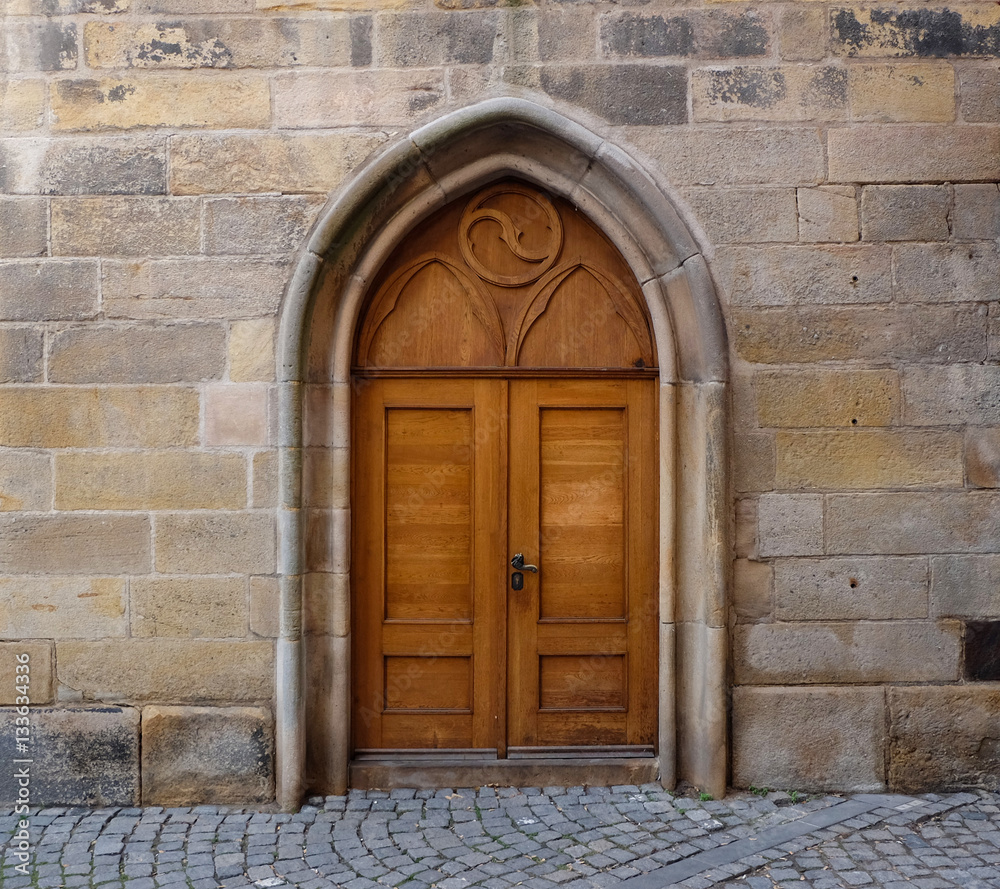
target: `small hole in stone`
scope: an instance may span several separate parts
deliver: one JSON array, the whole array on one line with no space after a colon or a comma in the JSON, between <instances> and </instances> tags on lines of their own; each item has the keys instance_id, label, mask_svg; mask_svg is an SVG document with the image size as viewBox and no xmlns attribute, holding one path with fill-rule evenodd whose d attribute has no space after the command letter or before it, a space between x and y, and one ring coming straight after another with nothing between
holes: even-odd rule
<instances>
[{"instance_id":1,"label":"small hole in stone","mask_svg":"<svg viewBox=\"0 0 1000 889\"><path fill-rule=\"evenodd\" d=\"M1000 621L968 621L965 625L964 643L965 663L965 675L968 680L993 681L1000 679Z\"/></svg>"},{"instance_id":2,"label":"small hole in stone","mask_svg":"<svg viewBox=\"0 0 1000 889\"><path fill-rule=\"evenodd\" d=\"M852 418L851 423L851 424L855 426L858 425L858 419L856 418Z\"/></svg>"},{"instance_id":3,"label":"small hole in stone","mask_svg":"<svg viewBox=\"0 0 1000 889\"><path fill-rule=\"evenodd\" d=\"M859 277L857 275L853 275L851 279L852 283L856 283L859 281Z\"/></svg>"},{"instance_id":4,"label":"small hole in stone","mask_svg":"<svg viewBox=\"0 0 1000 889\"><path fill-rule=\"evenodd\" d=\"M849 580L849 585L852 589L857 588L858 584L858 582L856 578L852 577Z\"/></svg>"}]
</instances>

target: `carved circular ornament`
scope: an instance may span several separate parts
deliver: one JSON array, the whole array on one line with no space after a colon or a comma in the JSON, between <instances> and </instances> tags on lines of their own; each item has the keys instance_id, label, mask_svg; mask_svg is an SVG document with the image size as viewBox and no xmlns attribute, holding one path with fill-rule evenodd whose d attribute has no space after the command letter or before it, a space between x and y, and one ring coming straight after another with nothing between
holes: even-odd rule
<instances>
[{"instance_id":1,"label":"carved circular ornament","mask_svg":"<svg viewBox=\"0 0 1000 889\"><path fill-rule=\"evenodd\" d=\"M516 287L536 281L555 264L563 243L563 225L554 205L542 193L514 184L501 184L490 187L474 196L464 210L459 227L459 244L463 257L471 268L486 281L504 287ZM489 268L475 255L471 233L474 226L487 219L501 226L500 238L515 257L533 266L520 274L504 274L498 270ZM547 243L541 248L533 250L520 244L524 231L519 228L509 214L501 210L482 206L492 198L506 194L521 195L538 208L538 215L545 218L548 231Z\"/></svg>"}]
</instances>

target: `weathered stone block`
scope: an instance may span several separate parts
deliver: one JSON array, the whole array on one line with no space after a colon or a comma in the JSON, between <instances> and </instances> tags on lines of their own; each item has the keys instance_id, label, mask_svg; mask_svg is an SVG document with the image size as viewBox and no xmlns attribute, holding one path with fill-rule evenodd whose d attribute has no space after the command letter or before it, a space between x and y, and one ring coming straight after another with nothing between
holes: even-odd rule
<instances>
[{"instance_id":1,"label":"weathered stone block","mask_svg":"<svg viewBox=\"0 0 1000 889\"><path fill-rule=\"evenodd\" d=\"M288 273L288 261L249 259L151 259L132 262L106 261L102 263L103 306L108 317L145 319L218 318L232 319L276 314Z\"/></svg>"},{"instance_id":2,"label":"weathered stone block","mask_svg":"<svg viewBox=\"0 0 1000 889\"><path fill-rule=\"evenodd\" d=\"M626 11L603 16L600 26L600 40L603 53L609 56L628 58L643 58L677 56L683 57L692 55L694 50L694 23L690 15L667 16Z\"/></svg>"},{"instance_id":3,"label":"weathered stone block","mask_svg":"<svg viewBox=\"0 0 1000 889\"><path fill-rule=\"evenodd\" d=\"M13 705L18 703L18 697L27 698L29 707L52 702L53 686L53 650L52 643L48 641L18 641L16 642L0 642L0 704ZM22 695L18 687L26 689L27 694ZM23 662L24 654L28 656L27 664ZM16 670L18 666L22 667L21 671Z\"/></svg>"},{"instance_id":4,"label":"weathered stone block","mask_svg":"<svg viewBox=\"0 0 1000 889\"><path fill-rule=\"evenodd\" d=\"M274 662L272 641L211 641L156 638L84 642L56 641L56 656L60 683L80 692L88 699L191 702L210 701L270 701L273 693Z\"/></svg>"},{"instance_id":5,"label":"weathered stone block","mask_svg":"<svg viewBox=\"0 0 1000 889\"><path fill-rule=\"evenodd\" d=\"M349 569L349 552L342 549L341 542L349 539L350 513L348 509L308 509L306 514L305 552L306 564L310 571L338 574L346 573Z\"/></svg>"},{"instance_id":6,"label":"weathered stone block","mask_svg":"<svg viewBox=\"0 0 1000 889\"><path fill-rule=\"evenodd\" d=\"M251 13L261 6L253 0L117 0L117 2L131 3L133 9L140 14L193 14L220 13Z\"/></svg>"},{"instance_id":7,"label":"weathered stone block","mask_svg":"<svg viewBox=\"0 0 1000 889\"><path fill-rule=\"evenodd\" d=\"M690 129L636 128L628 130L626 135L640 150L670 171L671 181L677 185L739 185L744 184L809 185L816 184L825 178L825 161L818 130L799 127L792 128L772 127L765 130L728 130L726 139L720 141L718 129Z\"/></svg>"},{"instance_id":8,"label":"weathered stone block","mask_svg":"<svg viewBox=\"0 0 1000 889\"><path fill-rule=\"evenodd\" d=\"M757 499L743 498L736 501L734 529L734 552L737 558L756 559L758 555L758 525L759 505Z\"/></svg>"},{"instance_id":9,"label":"weathered stone block","mask_svg":"<svg viewBox=\"0 0 1000 889\"><path fill-rule=\"evenodd\" d=\"M812 4L790 5L781 10L778 27L778 34L780 46L780 57L787 61L817 61L826 57L829 38L829 27L825 10Z\"/></svg>"},{"instance_id":10,"label":"weathered stone block","mask_svg":"<svg viewBox=\"0 0 1000 889\"><path fill-rule=\"evenodd\" d=\"M733 689L733 784L739 788L752 786L817 791L858 792L884 790L886 737L884 691L879 688L760 688L747 687Z\"/></svg>"},{"instance_id":11,"label":"weathered stone block","mask_svg":"<svg viewBox=\"0 0 1000 889\"><path fill-rule=\"evenodd\" d=\"M5 17L0 23L0 71L14 73L41 71L51 72L76 69L78 60L77 39L77 28L75 24L48 20L24 21Z\"/></svg>"},{"instance_id":12,"label":"weathered stone block","mask_svg":"<svg viewBox=\"0 0 1000 889\"><path fill-rule=\"evenodd\" d=\"M60 261L48 260L20 260L0 262L0 320L13 321L81 320L93 317L98 313L98 262L87 260Z\"/></svg>"},{"instance_id":13,"label":"weathered stone block","mask_svg":"<svg viewBox=\"0 0 1000 889\"><path fill-rule=\"evenodd\" d=\"M1000 785L1000 697L1000 686L992 684L979 686L891 688L887 691L890 716L889 775L890 788L896 792L938 792L974 787L996 790Z\"/></svg>"},{"instance_id":14,"label":"weathered stone block","mask_svg":"<svg viewBox=\"0 0 1000 889\"><path fill-rule=\"evenodd\" d=\"M39 129L44 119L46 93L45 83L41 80L8 80L0 85L0 129L7 133L25 132Z\"/></svg>"},{"instance_id":15,"label":"weathered stone block","mask_svg":"<svg viewBox=\"0 0 1000 889\"><path fill-rule=\"evenodd\" d=\"M130 619L132 635L136 637L174 637L213 638L244 637L247 632L247 599L245 578L216 577L138 577L130 581Z\"/></svg>"},{"instance_id":16,"label":"weathered stone block","mask_svg":"<svg viewBox=\"0 0 1000 889\"><path fill-rule=\"evenodd\" d=\"M541 8L533 9L524 8L510 11L511 27L518 33L537 31L537 58L543 62L566 61L592 61L597 54L597 17L590 8L558 8L544 4ZM530 48L524 55L530 55Z\"/></svg>"},{"instance_id":17,"label":"weathered stone block","mask_svg":"<svg viewBox=\"0 0 1000 889\"><path fill-rule=\"evenodd\" d=\"M501 37L502 18L494 11L431 12L422 11L378 14L375 18L375 26L377 35L375 65L385 68L429 67L447 64L489 64L493 59L494 45Z\"/></svg>"},{"instance_id":18,"label":"weathered stone block","mask_svg":"<svg viewBox=\"0 0 1000 889\"><path fill-rule=\"evenodd\" d=\"M862 239L874 241L920 241L949 240L949 217L952 200L950 187L943 186L898 185L868 186L862 190L861 208Z\"/></svg>"},{"instance_id":19,"label":"weathered stone block","mask_svg":"<svg viewBox=\"0 0 1000 889\"><path fill-rule=\"evenodd\" d=\"M252 805L274 799L274 762L273 721L270 710L258 708L150 707L142 709L142 802L144 806L213 805Z\"/></svg>"},{"instance_id":20,"label":"weathered stone block","mask_svg":"<svg viewBox=\"0 0 1000 889\"><path fill-rule=\"evenodd\" d=\"M251 18L233 19L195 18L184 21L129 23L88 22L83 32L87 65L92 68L226 68L270 68L347 66L351 64L351 43L349 19L345 17L327 18Z\"/></svg>"},{"instance_id":21,"label":"weathered stone block","mask_svg":"<svg viewBox=\"0 0 1000 889\"><path fill-rule=\"evenodd\" d=\"M900 554L992 552L1000 538L1000 495L983 491L968 492L880 493L828 496L826 517L827 552L833 554Z\"/></svg>"},{"instance_id":22,"label":"weathered stone block","mask_svg":"<svg viewBox=\"0 0 1000 889\"><path fill-rule=\"evenodd\" d=\"M125 582L122 578L52 577L0 577L0 636L11 638L94 638L126 636L126 599ZM81 564L80 573L87 568Z\"/></svg>"},{"instance_id":23,"label":"weathered stone block","mask_svg":"<svg viewBox=\"0 0 1000 889\"><path fill-rule=\"evenodd\" d=\"M152 386L111 388L18 386L5 388L0 393L0 446L56 448L63 447L118 447L129 448L182 446L197 444L199 409L198 393L194 389Z\"/></svg>"},{"instance_id":24,"label":"weathered stone block","mask_svg":"<svg viewBox=\"0 0 1000 889\"><path fill-rule=\"evenodd\" d=\"M51 202L52 255L90 256L95 255L162 255L199 254L201 247L201 206L197 200L185 198L129 197L58 198Z\"/></svg>"},{"instance_id":25,"label":"weathered stone block","mask_svg":"<svg viewBox=\"0 0 1000 889\"><path fill-rule=\"evenodd\" d=\"M797 188L798 224L799 240L805 242L856 242L859 237L858 207L854 188L850 186L822 186L813 188Z\"/></svg>"},{"instance_id":26,"label":"weathered stone block","mask_svg":"<svg viewBox=\"0 0 1000 889\"><path fill-rule=\"evenodd\" d=\"M997 297L996 281L1000 279L1000 248L995 242L958 245L901 245L894 248L897 282L900 298L910 301L946 302L959 301L992 301Z\"/></svg>"},{"instance_id":27,"label":"weathered stone block","mask_svg":"<svg viewBox=\"0 0 1000 889\"><path fill-rule=\"evenodd\" d=\"M834 121L847 119L847 74L842 68L830 66L740 66L695 69L692 74L693 117L697 121L772 120L785 121Z\"/></svg>"},{"instance_id":28,"label":"weathered stone block","mask_svg":"<svg viewBox=\"0 0 1000 889\"><path fill-rule=\"evenodd\" d=\"M835 54L853 57L908 57L943 58L959 56L980 56L995 57L1000 54L1000 12L985 4L958 11L930 9L925 7L889 9L873 8L831 8L832 43Z\"/></svg>"},{"instance_id":29,"label":"weathered stone block","mask_svg":"<svg viewBox=\"0 0 1000 889\"><path fill-rule=\"evenodd\" d=\"M775 479L775 453L773 436L768 433L739 433L734 437L733 472L736 490L740 492L759 491L768 491L774 489Z\"/></svg>"},{"instance_id":30,"label":"weathered stone block","mask_svg":"<svg viewBox=\"0 0 1000 889\"><path fill-rule=\"evenodd\" d=\"M305 128L359 126L412 127L415 118L429 114L443 105L446 99L446 89L443 69L423 70L368 70L331 73L287 73L277 75L273 81L275 124L282 128Z\"/></svg>"},{"instance_id":31,"label":"weathered stone block","mask_svg":"<svg viewBox=\"0 0 1000 889\"><path fill-rule=\"evenodd\" d=\"M47 16L95 13L100 14L113 14L127 11L130 7L132 0L8 0L6 12L11 15L42 15Z\"/></svg>"},{"instance_id":32,"label":"weathered stone block","mask_svg":"<svg viewBox=\"0 0 1000 889\"><path fill-rule=\"evenodd\" d=\"M43 372L43 333L38 327L0 327L0 383L15 383L40 382Z\"/></svg>"},{"instance_id":33,"label":"weathered stone block","mask_svg":"<svg viewBox=\"0 0 1000 889\"><path fill-rule=\"evenodd\" d=\"M252 504L254 508L272 508L278 506L279 496L278 453L273 450L255 452L252 462L252 479L253 489Z\"/></svg>"},{"instance_id":34,"label":"weathered stone block","mask_svg":"<svg viewBox=\"0 0 1000 889\"><path fill-rule=\"evenodd\" d=\"M205 202L205 249L208 254L267 254L291 252L299 248L323 203L321 198L281 196L275 197L214 199Z\"/></svg>"},{"instance_id":35,"label":"weathered stone block","mask_svg":"<svg viewBox=\"0 0 1000 889\"><path fill-rule=\"evenodd\" d=\"M1000 597L996 594L1000 585L1000 556L993 554L975 555L936 556L931 559L931 594L930 598L932 614L939 617L956 617L976 619L1000 619Z\"/></svg>"},{"instance_id":36,"label":"weathered stone block","mask_svg":"<svg viewBox=\"0 0 1000 889\"><path fill-rule=\"evenodd\" d=\"M812 245L808 246L730 247L719 250L713 270L722 288L734 306L758 306L820 304L847 304L889 302L892 296L891 253L890 248L878 247Z\"/></svg>"},{"instance_id":37,"label":"weathered stone block","mask_svg":"<svg viewBox=\"0 0 1000 889\"><path fill-rule=\"evenodd\" d=\"M47 251L47 219L48 211L44 199L28 198L0 198L0 249L4 257L28 257L44 255Z\"/></svg>"},{"instance_id":38,"label":"weathered stone block","mask_svg":"<svg viewBox=\"0 0 1000 889\"><path fill-rule=\"evenodd\" d=\"M797 238L797 215L794 189L742 189L688 188L682 193L708 234L715 243L751 242L794 242Z\"/></svg>"},{"instance_id":39,"label":"weathered stone block","mask_svg":"<svg viewBox=\"0 0 1000 889\"><path fill-rule=\"evenodd\" d=\"M275 378L275 363L274 348L275 322L271 319L265 318L233 322L230 326L229 335L229 378L234 382L274 381Z\"/></svg>"},{"instance_id":40,"label":"weathered stone block","mask_svg":"<svg viewBox=\"0 0 1000 889\"><path fill-rule=\"evenodd\" d=\"M770 564L751 561L744 559L737 559L734 563L733 586L733 604L739 622L751 622L773 615L773 570Z\"/></svg>"},{"instance_id":41,"label":"weathered stone block","mask_svg":"<svg viewBox=\"0 0 1000 889\"><path fill-rule=\"evenodd\" d=\"M246 461L242 455L169 450L169 451L78 453L57 454L55 460L55 504L59 510L103 510L238 509L247 506Z\"/></svg>"},{"instance_id":42,"label":"weathered stone block","mask_svg":"<svg viewBox=\"0 0 1000 889\"><path fill-rule=\"evenodd\" d=\"M541 88L554 98L577 105L603 118L612 125L665 125L686 123L688 119L687 104L687 76L684 68L677 66L633 64L627 65L575 66L547 66L540 70Z\"/></svg>"},{"instance_id":43,"label":"weathered stone block","mask_svg":"<svg viewBox=\"0 0 1000 889\"><path fill-rule=\"evenodd\" d=\"M952 432L860 430L813 432L778 432L776 438L776 485L780 488L817 488L839 490L867 490L910 487L961 487L964 479L962 435Z\"/></svg>"},{"instance_id":44,"label":"weathered stone block","mask_svg":"<svg viewBox=\"0 0 1000 889\"><path fill-rule=\"evenodd\" d=\"M250 578L250 596L249 611L250 629L255 635L267 638L274 638L278 636L280 628L279 613L279 585L277 577L269 577L259 576Z\"/></svg>"},{"instance_id":45,"label":"weathered stone block","mask_svg":"<svg viewBox=\"0 0 1000 889\"><path fill-rule=\"evenodd\" d=\"M301 135L215 135L203 134L174 137L171 142L171 189L174 194L280 192L290 193L301 192L326 194L335 188L355 166L387 139L382 133L332 133Z\"/></svg>"},{"instance_id":46,"label":"weathered stone block","mask_svg":"<svg viewBox=\"0 0 1000 889\"><path fill-rule=\"evenodd\" d=\"M1000 237L1000 189L995 183L986 184L962 184L954 186L954 204L952 212L953 233L955 238L964 239L994 239Z\"/></svg>"},{"instance_id":47,"label":"weathered stone block","mask_svg":"<svg viewBox=\"0 0 1000 889\"><path fill-rule=\"evenodd\" d=\"M969 365L954 365L938 367L913 367L906 369L903 377L904 419L908 425L955 425L966 423L981 425L1000 425L1000 368L993 366Z\"/></svg>"},{"instance_id":48,"label":"weathered stone block","mask_svg":"<svg viewBox=\"0 0 1000 889\"><path fill-rule=\"evenodd\" d=\"M31 708L31 764L25 767L30 771L30 802L32 806L134 806L139 804L139 711L126 707L94 707L69 709ZM20 757L14 750L16 709L5 708L0 711L0 749L6 763ZM19 789L13 768L7 768L0 779L0 802L10 805L18 800Z\"/></svg>"},{"instance_id":49,"label":"weathered stone block","mask_svg":"<svg viewBox=\"0 0 1000 889\"><path fill-rule=\"evenodd\" d=\"M48 454L12 449L1 449L0 454L0 511L48 511L52 506L52 465L51 458Z\"/></svg>"},{"instance_id":50,"label":"weathered stone block","mask_svg":"<svg viewBox=\"0 0 1000 889\"><path fill-rule=\"evenodd\" d=\"M168 515L157 518L156 570L163 573L208 574L242 573L247 574L269 574L274 572L276 554L274 516L266 513L249 512L245 513L189 514Z\"/></svg>"},{"instance_id":51,"label":"weathered stone block","mask_svg":"<svg viewBox=\"0 0 1000 889\"><path fill-rule=\"evenodd\" d=\"M304 603L304 621L306 632L311 634L347 637L350 631L350 617L348 604L350 600L349 585L349 575L342 573L328 573L319 572L307 574L304 579L303 599Z\"/></svg>"},{"instance_id":52,"label":"weathered stone block","mask_svg":"<svg viewBox=\"0 0 1000 889\"><path fill-rule=\"evenodd\" d=\"M268 400L269 387L256 384L229 384L221 383L212 385L207 388L205 400L205 443L209 446L263 445L268 443Z\"/></svg>"},{"instance_id":53,"label":"weathered stone block","mask_svg":"<svg viewBox=\"0 0 1000 889\"><path fill-rule=\"evenodd\" d=\"M74 383L166 383L219 379L225 370L225 330L221 325L209 323L179 324L94 325L60 330L52 336L48 360L48 378L51 382Z\"/></svg>"},{"instance_id":54,"label":"weathered stone block","mask_svg":"<svg viewBox=\"0 0 1000 889\"><path fill-rule=\"evenodd\" d=\"M884 123L903 122L952 122L955 118L955 75L951 65L939 63L935 64L853 65L848 68L848 96L852 120Z\"/></svg>"},{"instance_id":55,"label":"weathered stone block","mask_svg":"<svg viewBox=\"0 0 1000 889\"><path fill-rule=\"evenodd\" d=\"M150 570L150 530L148 518L141 516L118 516L25 515L0 517L0 570L12 574L22 573L67 574L87 573L94 574L141 573Z\"/></svg>"},{"instance_id":56,"label":"weathered stone block","mask_svg":"<svg viewBox=\"0 0 1000 889\"><path fill-rule=\"evenodd\" d=\"M54 81L50 96L50 106L55 132L119 130L143 127L255 128L267 128L270 124L270 98L267 80L245 76L222 79L180 75L171 76L149 74L136 77Z\"/></svg>"},{"instance_id":57,"label":"weathered stone block","mask_svg":"<svg viewBox=\"0 0 1000 889\"><path fill-rule=\"evenodd\" d=\"M935 362L982 361L987 352L987 316L980 305L935 306L893 305L882 307L813 307L771 308L735 311L731 327L737 352L746 360L759 363L774 364L852 359L895 360L914 362Z\"/></svg>"},{"instance_id":58,"label":"weathered stone block","mask_svg":"<svg viewBox=\"0 0 1000 889\"><path fill-rule=\"evenodd\" d=\"M717 9L708 9L694 16L696 53L701 58L717 59L763 57L770 53L773 41L772 35L773 29L770 15L762 9L747 9L739 12Z\"/></svg>"},{"instance_id":59,"label":"weathered stone block","mask_svg":"<svg viewBox=\"0 0 1000 889\"><path fill-rule=\"evenodd\" d=\"M953 681L958 679L961 627L957 621L882 621L878 622L823 622L738 625L734 637L734 666L737 684L781 685L802 684Z\"/></svg>"},{"instance_id":60,"label":"weathered stone block","mask_svg":"<svg viewBox=\"0 0 1000 889\"><path fill-rule=\"evenodd\" d=\"M1000 74L995 65L974 66L965 66L960 69L960 78L961 112L963 120L967 122L995 123L1000 122Z\"/></svg>"},{"instance_id":61,"label":"weathered stone block","mask_svg":"<svg viewBox=\"0 0 1000 889\"><path fill-rule=\"evenodd\" d=\"M759 530L759 553L761 557L814 555L823 553L823 499L820 495L798 494L765 494L760 498L758 510Z\"/></svg>"},{"instance_id":62,"label":"weathered stone block","mask_svg":"<svg viewBox=\"0 0 1000 889\"><path fill-rule=\"evenodd\" d=\"M829 177L832 182L914 182L996 180L1000 177L1000 128L982 127L901 126L865 126L831 129L828 134Z\"/></svg>"},{"instance_id":63,"label":"weathered stone block","mask_svg":"<svg viewBox=\"0 0 1000 889\"><path fill-rule=\"evenodd\" d=\"M775 617L782 621L825 620L885 620L927 617L929 572L926 558L844 558L777 560L774 565Z\"/></svg>"},{"instance_id":64,"label":"weathered stone block","mask_svg":"<svg viewBox=\"0 0 1000 889\"><path fill-rule=\"evenodd\" d=\"M967 429L965 437L966 469L966 480L968 485L980 488L1000 488L1000 429L993 427L973 427Z\"/></svg>"},{"instance_id":65,"label":"weathered stone block","mask_svg":"<svg viewBox=\"0 0 1000 889\"><path fill-rule=\"evenodd\" d=\"M755 375L754 388L758 421L762 427L780 427L891 426L899 420L901 400L897 372L886 370L825 370L807 371L795 370L760 372Z\"/></svg>"}]
</instances>

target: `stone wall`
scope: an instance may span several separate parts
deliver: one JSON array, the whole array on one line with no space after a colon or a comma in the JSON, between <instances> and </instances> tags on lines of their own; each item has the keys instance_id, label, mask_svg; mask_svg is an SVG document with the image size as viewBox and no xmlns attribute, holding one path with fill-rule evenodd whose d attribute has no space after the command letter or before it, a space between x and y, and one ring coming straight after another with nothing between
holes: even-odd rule
<instances>
[{"instance_id":1,"label":"stone wall","mask_svg":"<svg viewBox=\"0 0 1000 889\"><path fill-rule=\"evenodd\" d=\"M90 750L74 784L38 789L45 802L159 803L245 799L273 797L275 656L278 616L276 325L296 256L327 197L376 152L441 114L489 97L516 95L555 109L627 152L670 195L710 264L729 334L734 542L731 590L732 780L737 786L924 789L1000 782L1000 685L965 678L966 622L1000 620L1000 240L1000 8L995 3L893 4L447 0L7 0L0 30L0 482L0 704L14 704L14 655L29 651L39 736L82 741L49 745L57 769L71 748ZM305 453L305 504L322 505L334 497L331 451ZM316 587L306 597L307 630L344 622ZM329 534L319 525L306 535L315 554ZM209 765L192 774L196 742Z\"/></svg>"}]
</instances>

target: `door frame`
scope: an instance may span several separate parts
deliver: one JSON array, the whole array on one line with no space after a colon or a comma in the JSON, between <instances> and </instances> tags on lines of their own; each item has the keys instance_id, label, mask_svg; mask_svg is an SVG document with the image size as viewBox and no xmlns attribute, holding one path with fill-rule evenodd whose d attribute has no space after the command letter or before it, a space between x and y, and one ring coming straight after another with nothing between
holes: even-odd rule
<instances>
[{"instance_id":1,"label":"door frame","mask_svg":"<svg viewBox=\"0 0 1000 889\"><path fill-rule=\"evenodd\" d=\"M615 243L641 284L650 315L659 359L660 488L658 769L665 787L682 778L718 797L725 792L727 772L727 577L729 556L727 443L728 349L721 309L703 254L662 186L615 144L553 110L523 99L492 99L445 115L382 150L330 199L302 250L282 303L276 349L279 466L278 551L280 629L276 647L277 802L286 810L297 808L306 787L341 793L347 787L350 750L350 369L356 327L369 281L407 231L442 205L493 180L516 175L571 200ZM318 502L310 481L318 470L328 479Z\"/></svg>"}]
</instances>

